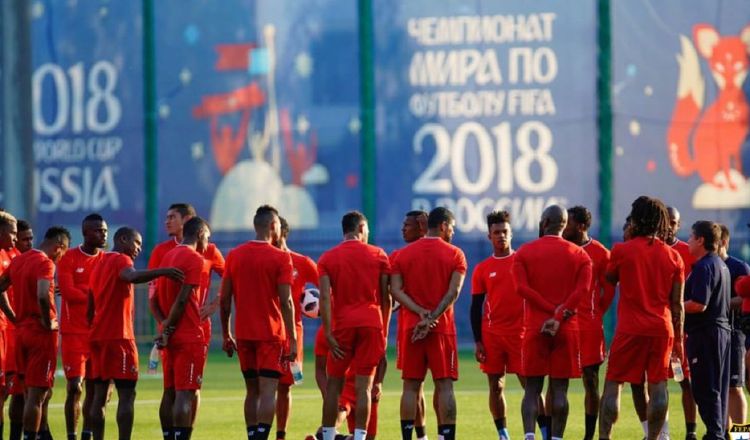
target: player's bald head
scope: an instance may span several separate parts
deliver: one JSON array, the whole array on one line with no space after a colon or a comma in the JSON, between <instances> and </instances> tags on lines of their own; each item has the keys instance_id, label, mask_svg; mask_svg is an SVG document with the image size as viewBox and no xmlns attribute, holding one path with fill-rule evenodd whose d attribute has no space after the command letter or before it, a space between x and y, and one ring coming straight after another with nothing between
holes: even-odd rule
<instances>
[{"instance_id":1,"label":"player's bald head","mask_svg":"<svg viewBox=\"0 0 750 440\"><path fill-rule=\"evenodd\" d=\"M550 205L543 211L540 224L540 232L544 235L556 234L559 235L562 231L567 223L568 215L567 211L562 207L558 205Z\"/></svg>"},{"instance_id":2,"label":"player's bald head","mask_svg":"<svg viewBox=\"0 0 750 440\"><path fill-rule=\"evenodd\" d=\"M677 208L673 207L674 206L670 206L666 208L669 215L670 221L675 221L679 223L680 221L681 215Z\"/></svg>"},{"instance_id":3,"label":"player's bald head","mask_svg":"<svg viewBox=\"0 0 750 440\"><path fill-rule=\"evenodd\" d=\"M139 232L135 229L127 226L123 226L118 229L115 233L114 238L115 244L119 243L123 241L131 241L135 239L140 236Z\"/></svg>"}]
</instances>

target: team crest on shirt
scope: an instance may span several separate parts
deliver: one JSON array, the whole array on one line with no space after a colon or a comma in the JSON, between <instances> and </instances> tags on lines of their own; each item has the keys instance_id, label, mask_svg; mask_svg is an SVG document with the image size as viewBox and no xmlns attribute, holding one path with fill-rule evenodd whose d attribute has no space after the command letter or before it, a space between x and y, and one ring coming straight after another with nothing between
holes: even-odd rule
<instances>
[{"instance_id":1,"label":"team crest on shirt","mask_svg":"<svg viewBox=\"0 0 750 440\"><path fill-rule=\"evenodd\" d=\"M732 440L750 440L750 424L733 424L729 430L729 438Z\"/></svg>"}]
</instances>

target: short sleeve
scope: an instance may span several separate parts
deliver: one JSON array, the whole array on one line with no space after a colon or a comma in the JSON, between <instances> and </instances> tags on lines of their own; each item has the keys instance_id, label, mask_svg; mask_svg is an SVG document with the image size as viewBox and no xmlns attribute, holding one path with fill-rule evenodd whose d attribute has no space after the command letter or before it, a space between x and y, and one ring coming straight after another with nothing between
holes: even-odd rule
<instances>
[{"instance_id":1,"label":"short sleeve","mask_svg":"<svg viewBox=\"0 0 750 440\"><path fill-rule=\"evenodd\" d=\"M184 274L185 278L182 284L190 285L194 285L199 286L201 283L201 276L203 268L204 259L197 254L192 254L189 258L186 265L186 269Z\"/></svg>"},{"instance_id":2,"label":"short sleeve","mask_svg":"<svg viewBox=\"0 0 750 440\"><path fill-rule=\"evenodd\" d=\"M380 270L381 274L391 274L391 266L390 261L387 255L384 250L378 248L378 258L380 265Z\"/></svg>"},{"instance_id":3,"label":"short sleeve","mask_svg":"<svg viewBox=\"0 0 750 440\"><path fill-rule=\"evenodd\" d=\"M487 293L487 289L484 278L484 273L483 267L484 267L481 263L476 266L472 275L472 289L471 291L472 295L481 294Z\"/></svg>"},{"instance_id":4,"label":"short sleeve","mask_svg":"<svg viewBox=\"0 0 750 440\"><path fill-rule=\"evenodd\" d=\"M455 255L454 259L455 261L454 272L457 272L461 274L465 274L467 270L467 262L464 254L459 248L455 248Z\"/></svg>"},{"instance_id":5,"label":"short sleeve","mask_svg":"<svg viewBox=\"0 0 750 440\"><path fill-rule=\"evenodd\" d=\"M293 265L291 257L289 253L281 251L279 254L280 267L278 273L277 280L276 280L278 284L287 284L291 285L293 280Z\"/></svg>"},{"instance_id":6,"label":"short sleeve","mask_svg":"<svg viewBox=\"0 0 750 440\"><path fill-rule=\"evenodd\" d=\"M675 251L673 251L673 259L675 266L673 276L673 282L677 283L677 282L681 283L685 283L685 264L682 257Z\"/></svg>"},{"instance_id":7,"label":"short sleeve","mask_svg":"<svg viewBox=\"0 0 750 440\"><path fill-rule=\"evenodd\" d=\"M391 257L390 262L391 269L390 274L392 275L397 274L401 274L403 270L401 266L402 263L401 252L394 252Z\"/></svg>"},{"instance_id":8,"label":"short sleeve","mask_svg":"<svg viewBox=\"0 0 750 440\"><path fill-rule=\"evenodd\" d=\"M55 270L55 266L52 260L48 259L45 259L40 266L37 275L37 279L43 279L47 280L52 281L54 280Z\"/></svg>"},{"instance_id":9,"label":"short sleeve","mask_svg":"<svg viewBox=\"0 0 750 440\"><path fill-rule=\"evenodd\" d=\"M711 275L708 268L703 264L694 266L689 278L689 289L686 289L685 294L685 300L690 300L705 305L708 303L711 293Z\"/></svg>"},{"instance_id":10,"label":"short sleeve","mask_svg":"<svg viewBox=\"0 0 750 440\"><path fill-rule=\"evenodd\" d=\"M616 244L609 255L609 259L606 266L606 273L618 273L620 268L619 266L622 258L623 251L621 244Z\"/></svg>"},{"instance_id":11,"label":"short sleeve","mask_svg":"<svg viewBox=\"0 0 750 440\"><path fill-rule=\"evenodd\" d=\"M301 275L302 273L302 278L305 283L310 283L318 285L318 271L317 266L313 260L309 257L305 257L303 261Z\"/></svg>"},{"instance_id":12,"label":"short sleeve","mask_svg":"<svg viewBox=\"0 0 750 440\"><path fill-rule=\"evenodd\" d=\"M225 269L225 260L220 250L214 246L210 261L211 261L211 270L218 274L219 276L223 276Z\"/></svg>"},{"instance_id":13,"label":"short sleeve","mask_svg":"<svg viewBox=\"0 0 750 440\"><path fill-rule=\"evenodd\" d=\"M161 249L161 246L157 245L152 252L148 262L147 268L150 270L155 269L159 267L163 256Z\"/></svg>"},{"instance_id":14,"label":"short sleeve","mask_svg":"<svg viewBox=\"0 0 750 440\"><path fill-rule=\"evenodd\" d=\"M325 252L320 258L317 265L318 275L320 277L326 276L330 276L329 272L328 263L330 256L329 252Z\"/></svg>"},{"instance_id":15,"label":"short sleeve","mask_svg":"<svg viewBox=\"0 0 750 440\"><path fill-rule=\"evenodd\" d=\"M124 254L119 254L115 260L113 265L115 270L115 273L119 275L120 272L124 269L133 266L133 262L131 258Z\"/></svg>"}]
</instances>

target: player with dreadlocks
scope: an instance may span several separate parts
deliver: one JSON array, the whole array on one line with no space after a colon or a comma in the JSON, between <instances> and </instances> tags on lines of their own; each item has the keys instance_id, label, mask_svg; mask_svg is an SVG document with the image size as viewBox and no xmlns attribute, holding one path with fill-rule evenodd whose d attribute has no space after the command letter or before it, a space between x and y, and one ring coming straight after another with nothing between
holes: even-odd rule
<instances>
[{"instance_id":1,"label":"player with dreadlocks","mask_svg":"<svg viewBox=\"0 0 750 440\"><path fill-rule=\"evenodd\" d=\"M630 215L631 239L614 246L606 276L612 284L620 283L620 298L617 311L617 324L611 349L603 396L601 402L599 439L609 439L613 425L618 416L620 393L624 382L639 384L643 382L645 376L648 381L648 426L647 439L653 440L657 439L665 419L668 408L667 379L671 356L680 359L682 353L683 303L682 297L684 278L682 261L678 254L664 242L669 230L669 215L663 203L658 199L642 196L633 202Z\"/></svg>"}]
</instances>

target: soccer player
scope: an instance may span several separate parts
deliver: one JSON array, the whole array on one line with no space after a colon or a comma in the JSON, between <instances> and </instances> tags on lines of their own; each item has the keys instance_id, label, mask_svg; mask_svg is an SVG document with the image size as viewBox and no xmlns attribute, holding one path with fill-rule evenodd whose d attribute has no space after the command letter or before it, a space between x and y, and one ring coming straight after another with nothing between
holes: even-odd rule
<instances>
[{"instance_id":1,"label":"soccer player","mask_svg":"<svg viewBox=\"0 0 750 440\"><path fill-rule=\"evenodd\" d=\"M432 375L438 397L438 434L446 440L456 439L456 405L452 382L458 379L458 362L456 350L456 332L453 305L457 299L464 280L467 267L465 256L459 248L449 244L454 234L455 220L453 213L444 207L437 207L428 214L428 235L401 249L393 263L391 279L391 294L401 305L401 324L410 337L403 340L402 368L403 390L401 400L401 418L402 440L412 439L419 390L429 369Z\"/></svg>"},{"instance_id":2,"label":"soccer player","mask_svg":"<svg viewBox=\"0 0 750 440\"><path fill-rule=\"evenodd\" d=\"M545 376L549 376L550 402L548 412L551 417L550 433L553 440L562 438L567 420L568 410L567 389L570 378L580 377L578 331L575 320L569 319L574 315L583 295L589 291L592 274L592 263L585 251L561 237L567 222L567 211L558 205L552 205L544 209L540 223L540 238L522 246L515 255L512 272L518 292L524 299L522 358L521 373L526 382L525 391L522 403L522 416L526 440L535 438L535 425L539 413L538 404Z\"/></svg>"},{"instance_id":3,"label":"soccer player","mask_svg":"<svg viewBox=\"0 0 750 440\"><path fill-rule=\"evenodd\" d=\"M592 261L592 276L590 289L582 298L576 316L578 322L580 351L583 381L585 392L584 408L585 412L585 431L584 440L593 440L596 429L596 422L599 410L599 367L603 363L605 355L605 345L603 325L603 317L612 302L615 292L614 286L606 281L605 276L610 254L609 250L599 242L588 235L588 231L591 225L591 212L583 206L576 206L568 209L568 222L562 236L567 240L581 247L589 256Z\"/></svg>"},{"instance_id":4,"label":"soccer player","mask_svg":"<svg viewBox=\"0 0 750 440\"><path fill-rule=\"evenodd\" d=\"M734 283L742 276L750 275L750 265L743 261L728 254L730 235L729 229L724 225L720 225L721 231L721 242L719 247L718 254L728 268L730 273L731 305L729 318L731 326L730 363L729 397L728 402L728 411L730 423L745 424L747 408L747 402L743 390L745 382L745 375L746 337L741 327L741 313L742 297L738 296Z\"/></svg>"},{"instance_id":5,"label":"soccer player","mask_svg":"<svg viewBox=\"0 0 750 440\"><path fill-rule=\"evenodd\" d=\"M276 247L291 254L293 269L293 279L291 289L291 295L295 310L295 324L297 335L297 362L302 370L304 348L302 314L300 302L304 294L306 283L318 285L318 276L317 267L314 261L308 257L290 250L287 245L287 240L290 230L288 222L280 216L281 231L278 242L274 243ZM281 440L285 439L287 426L291 410L292 399L291 394L291 387L294 383L289 363L283 363L284 370L279 382L276 405L276 424L277 428L276 439Z\"/></svg>"},{"instance_id":6,"label":"soccer player","mask_svg":"<svg viewBox=\"0 0 750 440\"><path fill-rule=\"evenodd\" d=\"M17 222L17 232L16 249L20 252L18 253L23 253L33 248L33 242L34 238L33 231L30 224L27 221L19 219Z\"/></svg>"},{"instance_id":7,"label":"soccer player","mask_svg":"<svg viewBox=\"0 0 750 440\"><path fill-rule=\"evenodd\" d=\"M475 357L488 379L489 387L489 408L500 440L510 440L506 425L506 403L504 393L505 373L519 374L521 365L521 336L523 325L523 300L517 293L511 272L515 255L511 245L512 233L510 213L503 211L493 211L487 215L488 238L493 248L493 254L475 267L472 280L471 324L475 342Z\"/></svg>"},{"instance_id":8,"label":"soccer player","mask_svg":"<svg viewBox=\"0 0 750 440\"><path fill-rule=\"evenodd\" d=\"M621 389L624 382L641 384L647 377L649 398L648 407L648 440L658 439L668 408L667 384L670 356L681 357L683 312L682 292L683 288L683 262L677 253L663 241L669 230L669 216L663 203L657 199L641 196L633 202L631 213L631 239L624 243L616 244L612 250L606 277L611 284L620 284L620 293L617 311L617 324L610 352L604 390L600 404L599 439L609 439L618 414Z\"/></svg>"},{"instance_id":9,"label":"soccer player","mask_svg":"<svg viewBox=\"0 0 750 440\"><path fill-rule=\"evenodd\" d=\"M428 213L421 210L414 210L406 213L402 223L402 237L405 243L409 244L425 236L427 232L427 225ZM418 394L417 407L414 430L416 434L417 440L428 440L425 430L426 418L424 388L422 382ZM397 323L396 350L396 368L402 370L402 355L404 339L408 337L405 328L401 323L404 318L398 318ZM437 415L438 396L436 389L433 393L433 407ZM389 256L389 260L393 263L400 249L396 249ZM398 311L399 309L394 310L394 312Z\"/></svg>"},{"instance_id":10,"label":"soccer player","mask_svg":"<svg viewBox=\"0 0 750 440\"><path fill-rule=\"evenodd\" d=\"M278 383L282 374L284 361L295 362L297 355L297 340L291 292L291 285L293 281L293 268L290 254L273 246L280 234L280 223L278 211L271 206L263 205L257 209L254 218L255 239L235 247L227 257L221 292L221 319L223 339L223 350L231 357L237 350L246 387L246 394L244 410L248 439L268 440L275 412ZM235 311L234 327L237 340L233 337L229 324L233 300Z\"/></svg>"},{"instance_id":11,"label":"soccer player","mask_svg":"<svg viewBox=\"0 0 750 440\"><path fill-rule=\"evenodd\" d=\"M10 265L17 241L17 220L10 214L1 210L0 215L0 276ZM0 391L0 422L0 437L2 434L2 430L4 422L3 409L6 394L5 381L10 363L8 360L8 328L13 324L8 322L5 314L0 314Z\"/></svg>"},{"instance_id":12,"label":"soccer player","mask_svg":"<svg viewBox=\"0 0 750 440\"><path fill-rule=\"evenodd\" d=\"M697 440L696 427L696 404L692 392L690 381L691 377L690 364L685 356L686 352L683 349L683 357L681 361L684 376L684 380L680 382L682 394L682 403L686 427L686 440ZM678 239L677 234L681 227L681 216L679 211L675 207L669 206L667 209L669 216L669 229L666 238L666 243L678 252L684 263L684 278L686 281L696 260L695 257L691 254L687 243ZM669 431L668 420L665 420L663 432L668 437ZM683 339L682 344L686 342Z\"/></svg>"},{"instance_id":13,"label":"soccer player","mask_svg":"<svg viewBox=\"0 0 750 440\"><path fill-rule=\"evenodd\" d=\"M167 278L159 279L157 288L158 294L159 308L167 313L166 319L161 322L161 333L157 338L157 345L163 347L167 353L164 359L164 388L173 390L174 400L172 407L172 434L174 439L187 440L191 438L195 415L197 392L200 388L207 354L207 347L201 315L201 290L205 262L202 253L206 251L210 234L209 226L202 218L195 216L183 225L183 242L167 253L161 261L162 267L175 267L184 274L184 280L180 283Z\"/></svg>"},{"instance_id":14,"label":"soccer player","mask_svg":"<svg viewBox=\"0 0 750 440\"><path fill-rule=\"evenodd\" d=\"M353 211L343 215L342 222L343 242L322 254L318 265L321 296L320 300L322 323L330 349L327 364L328 382L323 406L322 425L323 440L334 440L339 397L342 391L347 369L352 368L355 375L356 404L354 440L365 440L371 407L371 391L376 369L384 360L386 339L391 305L388 293L388 275L390 267L388 257L382 249L367 244L369 233L367 221L363 214Z\"/></svg>"},{"instance_id":15,"label":"soccer player","mask_svg":"<svg viewBox=\"0 0 750 440\"><path fill-rule=\"evenodd\" d=\"M58 330L57 315L54 298L54 282L55 264L67 250L70 242L70 234L67 229L60 227L51 227L47 231L39 248L29 251L14 258L10 265L0 278L0 290L2 294L0 306L10 321L16 323L17 339L17 374L24 384L25 390L25 405L23 413L23 431L24 439L35 439L40 430L43 407L54 383L54 374L57 362ZM12 283L14 290L13 310L9 303L6 290Z\"/></svg>"},{"instance_id":16,"label":"soccer player","mask_svg":"<svg viewBox=\"0 0 750 440\"><path fill-rule=\"evenodd\" d=\"M161 268L149 270L135 270L133 261L141 251L142 240L139 232L129 227L121 227L114 233L113 250L105 253L94 267L91 274L88 315L91 323L91 376L94 383L94 395L89 416L94 440L104 439L105 411L110 382L114 382L119 398L117 416L119 439L129 440L132 432L134 412L135 389L138 377L138 355L133 331L134 301L134 284L145 283L163 276L182 281L184 275L176 268Z\"/></svg>"},{"instance_id":17,"label":"soccer player","mask_svg":"<svg viewBox=\"0 0 750 440\"><path fill-rule=\"evenodd\" d=\"M728 396L731 329L729 321L729 308L731 292L729 270L717 253L721 240L721 229L718 224L708 221L697 221L692 226L692 231L688 243L691 253L697 260L685 284L685 325L687 358L691 360L691 367L694 374L691 385L698 409L707 431L704 439L719 440L726 439L727 409Z\"/></svg>"},{"instance_id":18,"label":"soccer player","mask_svg":"<svg viewBox=\"0 0 750 440\"><path fill-rule=\"evenodd\" d=\"M64 409L68 440L76 440L79 417L83 414L83 430L81 436L81 440L91 440L92 433L88 415L93 397L93 383L91 377L89 339L90 327L87 317L89 282L92 269L104 254L102 250L107 244L107 224L100 214L90 214L83 219L82 226L83 243L77 247L69 250L59 261L57 273L61 300L61 311L60 328L63 369L67 382L67 392ZM86 378L86 395L81 409L82 384Z\"/></svg>"}]
</instances>

